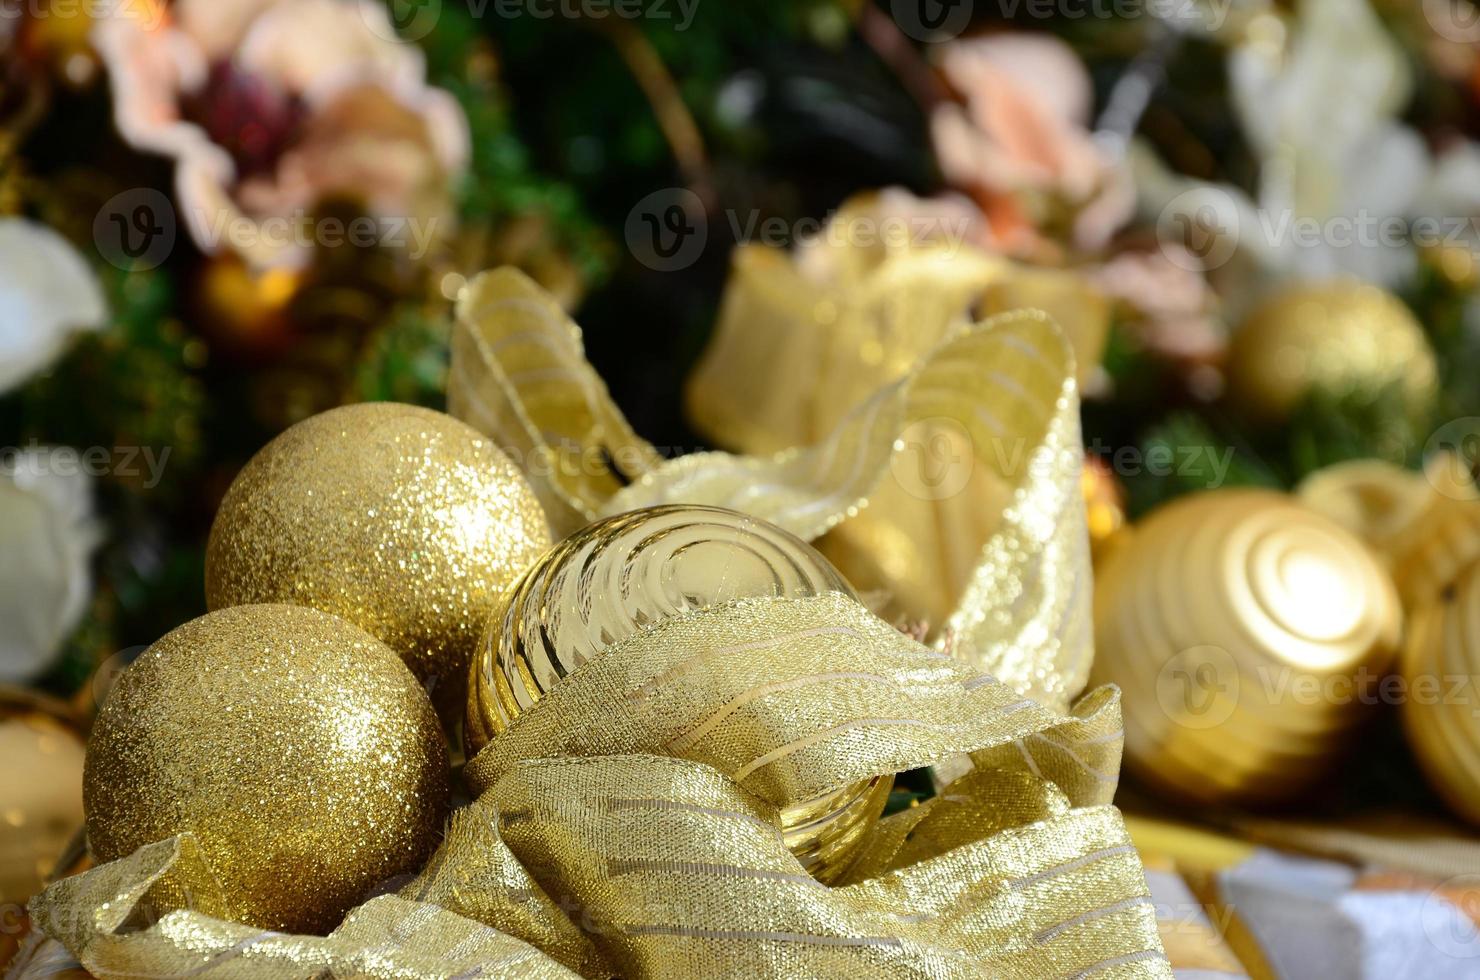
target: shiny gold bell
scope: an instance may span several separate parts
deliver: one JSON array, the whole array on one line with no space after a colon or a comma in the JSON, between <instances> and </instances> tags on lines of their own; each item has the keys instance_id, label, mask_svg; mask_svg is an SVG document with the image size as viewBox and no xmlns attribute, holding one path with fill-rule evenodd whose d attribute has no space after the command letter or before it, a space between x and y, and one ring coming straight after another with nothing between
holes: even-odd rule
<instances>
[{"instance_id":1,"label":"shiny gold bell","mask_svg":"<svg viewBox=\"0 0 1480 980\"><path fill-rule=\"evenodd\" d=\"M762 520L718 507L662 506L615 516L588 526L550 549L508 592L500 613L491 618L482 646L474 655L465 730L468 758L489 744L566 676L641 631L665 621L740 600L771 597L804 598L834 591L854 596L852 588L822 556L800 539ZM780 817L787 845L814 877L833 881L845 871L887 801L893 777L878 777L848 786L784 809Z\"/></svg>"},{"instance_id":2,"label":"shiny gold bell","mask_svg":"<svg viewBox=\"0 0 1480 980\"><path fill-rule=\"evenodd\" d=\"M1476 562L1436 597L1411 610L1409 634L1402 659L1403 693L1403 720L1410 744L1431 785L1456 813L1480 825L1480 562Z\"/></svg>"},{"instance_id":3,"label":"shiny gold bell","mask_svg":"<svg viewBox=\"0 0 1480 980\"><path fill-rule=\"evenodd\" d=\"M1266 802L1297 794L1324 770L1372 705L1373 691L1401 642L1401 614L1396 592L1383 568L1354 535L1282 493L1228 488L1194 495L1159 509L1138 525L1134 536L1111 553L1099 569L1095 600L1096 659L1093 682L1119 684L1125 696L1126 763L1142 780L1176 796L1202 801Z\"/></svg>"}]
</instances>

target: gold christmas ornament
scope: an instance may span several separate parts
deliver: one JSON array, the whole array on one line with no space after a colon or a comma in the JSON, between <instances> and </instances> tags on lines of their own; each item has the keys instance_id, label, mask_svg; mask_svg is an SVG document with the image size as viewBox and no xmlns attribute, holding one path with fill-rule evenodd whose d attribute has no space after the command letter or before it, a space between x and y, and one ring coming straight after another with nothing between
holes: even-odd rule
<instances>
[{"instance_id":1,"label":"gold christmas ornament","mask_svg":"<svg viewBox=\"0 0 1480 980\"><path fill-rule=\"evenodd\" d=\"M171 901L260 928L321 933L335 927L344 913L387 879L418 869L436 845L448 807L448 761L440 727L425 693L391 649L353 625L323 612L290 605L250 605L213 612L167 633L122 675L101 711L88 743L84 783L89 844L100 862L126 858L139 848L185 832L195 833L220 888L173 896Z\"/></svg>"},{"instance_id":2,"label":"gold christmas ornament","mask_svg":"<svg viewBox=\"0 0 1480 980\"><path fill-rule=\"evenodd\" d=\"M1396 384L1411 418L1422 419L1430 409L1437 381L1436 359L1420 323L1401 299L1378 287L1354 281L1335 281L1298 286L1278 294L1254 310L1232 337L1227 371L1230 397L1243 411L1262 421L1276 422L1288 416L1308 393L1318 388L1339 395L1354 392L1374 393Z\"/></svg>"},{"instance_id":3,"label":"gold christmas ornament","mask_svg":"<svg viewBox=\"0 0 1480 980\"><path fill-rule=\"evenodd\" d=\"M512 462L486 437L448 415L409 405L376 402L334 409L297 424L273 440L245 466L225 496L212 529L206 556L206 598L211 609L251 603L285 602L318 608L357 624L399 653L449 717L460 712L470 656L497 597L550 544L545 519L531 488Z\"/></svg>"},{"instance_id":4,"label":"gold christmas ornament","mask_svg":"<svg viewBox=\"0 0 1480 980\"><path fill-rule=\"evenodd\" d=\"M1480 576L1480 563L1472 564L1445 592L1411 611L1409 634L1402 659L1403 697L1402 716L1410 744L1431 785L1456 813L1480 826Z\"/></svg>"},{"instance_id":5,"label":"gold christmas ornament","mask_svg":"<svg viewBox=\"0 0 1480 980\"><path fill-rule=\"evenodd\" d=\"M65 716L65 708L24 691L0 688L0 760L4 760L4 778L0 780L0 904L22 905L42 887L83 820L82 791L83 739Z\"/></svg>"},{"instance_id":6,"label":"gold christmas ornament","mask_svg":"<svg viewBox=\"0 0 1480 980\"><path fill-rule=\"evenodd\" d=\"M1133 537L1113 551L1096 572L1094 682L1116 682L1125 694L1126 764L1146 781L1174 795L1206 802L1277 800L1307 789L1365 714L1372 691L1398 649L1402 618L1396 592L1384 570L1357 537L1282 493L1231 488L1194 495L1161 508L1139 524Z\"/></svg>"},{"instance_id":7,"label":"gold christmas ornament","mask_svg":"<svg viewBox=\"0 0 1480 980\"><path fill-rule=\"evenodd\" d=\"M1409 609L1417 609L1438 602L1459 577L1480 561L1480 500L1462 499L1436 494L1427 510L1415 521L1396 551L1393 567L1393 576L1405 604Z\"/></svg>"},{"instance_id":8,"label":"gold christmas ornament","mask_svg":"<svg viewBox=\"0 0 1480 980\"><path fill-rule=\"evenodd\" d=\"M801 598L833 592L855 597L852 588L824 558L802 540L764 521L717 507L661 506L615 516L590 525L553 547L510 591L502 614L491 619L470 680L465 736L469 758L491 742L564 677L631 636L662 622L741 600L768 597ZM786 809L780 817L787 845L815 877L831 881L847 870L865 834L883 811L893 778L868 779Z\"/></svg>"}]
</instances>

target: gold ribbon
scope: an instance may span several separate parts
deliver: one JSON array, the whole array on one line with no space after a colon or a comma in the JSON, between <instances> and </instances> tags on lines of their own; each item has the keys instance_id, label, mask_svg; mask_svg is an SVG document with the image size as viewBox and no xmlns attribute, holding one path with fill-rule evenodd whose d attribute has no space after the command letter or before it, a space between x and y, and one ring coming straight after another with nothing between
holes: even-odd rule
<instances>
[{"instance_id":1,"label":"gold ribbon","mask_svg":"<svg viewBox=\"0 0 1480 980\"><path fill-rule=\"evenodd\" d=\"M537 703L471 765L470 782L485 791L456 818L444 847L418 879L355 910L331 937L291 937L221 922L211 877L191 837L175 838L51 887L33 906L37 924L98 975L293 977L323 971L379 976L633 976L932 977L1167 976L1153 908L1134 847L1111 799L1120 749L1118 698L1112 689L1097 691L1066 718L1025 699L1010 688L901 635L846 597L830 593L809 599L741 602L658 625L587 664ZM779 806L827 787L961 753L972 752L975 769L929 802L882 820L844 885L830 889L806 875L776 829ZM598 748L643 754L583 755Z\"/></svg>"},{"instance_id":2,"label":"gold ribbon","mask_svg":"<svg viewBox=\"0 0 1480 980\"><path fill-rule=\"evenodd\" d=\"M549 295L515 269L501 269L476 278L460 299L453 344L448 410L491 436L525 466L558 538L597 517L663 503L709 504L752 513L810 540L830 531L831 551L860 590L886 584L907 592L902 609L938 609L933 642L1042 702L1063 709L1085 687L1091 656L1088 542L1079 485L1081 447L1072 354L1052 321L1040 311L1017 311L954 331L907 373L860 404L821 442L764 456L698 453L667 460L635 434L584 357L579 330Z\"/></svg>"},{"instance_id":3,"label":"gold ribbon","mask_svg":"<svg viewBox=\"0 0 1480 980\"><path fill-rule=\"evenodd\" d=\"M759 459L712 453L665 462L630 430L581 353L579 333L545 294L518 273L499 271L475 281L460 304L450 397L452 411L478 425L525 465L560 535L596 515L667 500L744 508L809 536L849 526L888 484L908 491L909 475L892 466L910 425L933 426L970 442L972 471L1002 505L973 558L951 624L960 658L914 641L845 596L741 601L655 624L590 661L536 702L466 768L478 799L455 816L443 846L415 881L357 907L330 937L286 936L220 921L209 868L188 834L53 885L31 904L36 924L99 976L295 977L327 974L384 977L861 977L1170 977L1141 865L1112 799L1122 749L1118 693L1096 690L1067 710L1087 671L1088 565L1078 501L1078 440L1071 356L1047 316L1018 312L957 333L846 418L824 442ZM970 757L972 767L933 799L879 821L841 885L814 881L784 845L776 818L782 807L863 778ZM1016 463L1010 457L995 440L1022 441Z\"/></svg>"}]
</instances>

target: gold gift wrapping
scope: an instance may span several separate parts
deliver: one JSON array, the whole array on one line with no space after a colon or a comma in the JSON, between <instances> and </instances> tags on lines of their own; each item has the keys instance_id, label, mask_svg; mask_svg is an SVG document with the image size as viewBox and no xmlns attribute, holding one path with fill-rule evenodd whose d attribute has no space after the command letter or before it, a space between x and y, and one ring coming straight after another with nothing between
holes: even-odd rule
<instances>
[{"instance_id":1,"label":"gold gift wrapping","mask_svg":"<svg viewBox=\"0 0 1480 980\"><path fill-rule=\"evenodd\" d=\"M326 931L385 878L417 870L434 849L448 806L448 761L440 727L426 694L393 651L360 629L325 612L289 605L249 605L217 611L183 625L156 642L123 674L103 707L88 741L84 782L89 847L100 862L125 858L141 847L189 831L208 859L212 876L176 898L204 911L272 929Z\"/></svg>"},{"instance_id":2,"label":"gold gift wrapping","mask_svg":"<svg viewBox=\"0 0 1480 980\"><path fill-rule=\"evenodd\" d=\"M1094 682L1119 684L1127 700L1126 763L1140 778L1170 794L1206 802L1268 802L1299 794L1328 769L1332 755L1350 740L1351 729L1369 716L1366 685L1375 685L1385 673L1401 641L1402 616L1395 591L1384 569L1355 536L1286 495L1264 490L1224 489L1193 495L1160 508L1137 525L1134 535L1101 563L1095 601L1096 657Z\"/></svg>"},{"instance_id":3,"label":"gold gift wrapping","mask_svg":"<svg viewBox=\"0 0 1480 980\"><path fill-rule=\"evenodd\" d=\"M1402 708L1404 725L1413 751L1430 783L1455 813L1480 826L1480 682L1480 562L1475 562L1442 591L1413 609L1402 662L1405 696Z\"/></svg>"},{"instance_id":4,"label":"gold gift wrapping","mask_svg":"<svg viewBox=\"0 0 1480 980\"><path fill-rule=\"evenodd\" d=\"M206 596L210 609L253 603L287 602L321 609L353 622L397 651L429 689L446 719L460 717L469 660L485 619L502 591L550 542L537 501L517 468L480 434L445 414L409 405L377 403L341 407L301 421L268 444L243 468L223 500L211 532L206 555Z\"/></svg>"},{"instance_id":5,"label":"gold gift wrapping","mask_svg":"<svg viewBox=\"0 0 1480 980\"><path fill-rule=\"evenodd\" d=\"M853 589L819 553L793 535L747 515L714 507L662 506L606 518L571 535L544 555L509 592L500 613L492 618L472 666L465 734L466 755L471 759L566 676L642 629L682 614L717 607L736 600L769 597L799 598L833 592L853 597ZM787 808L779 816L786 844L812 876L830 883L845 873L888 800L893 776L879 776L835 789Z\"/></svg>"},{"instance_id":6,"label":"gold gift wrapping","mask_svg":"<svg viewBox=\"0 0 1480 980\"><path fill-rule=\"evenodd\" d=\"M630 430L581 354L579 334L544 294L516 273L500 272L474 283L463 298L454 335L450 406L522 458L560 537L600 516L663 503L726 505L774 522L806 540L853 519L885 482L899 434L919 418L956 418L969 434L1020 442L1020 466L1004 469L983 440L974 460L1011 488L954 614L964 658L913 641L842 593L737 601L652 624L581 667L529 707L466 768L478 799L455 815L442 847L414 882L355 908L328 938L269 933L190 910L168 912L158 901L210 867L192 835L171 838L52 886L32 904L38 926L98 973L273 978L328 973L385 977L755 976L812 977L1169 977L1143 872L1112 799L1121 750L1119 696L1103 688L1067 707L1087 675L1088 567L1080 502L1077 403L1069 350L1046 316L1014 313L952 335L821 443L765 459L708 454L665 464ZM836 787L966 756L975 765L937 798L879 821L842 882L830 888L806 873L779 831L778 812Z\"/></svg>"}]
</instances>

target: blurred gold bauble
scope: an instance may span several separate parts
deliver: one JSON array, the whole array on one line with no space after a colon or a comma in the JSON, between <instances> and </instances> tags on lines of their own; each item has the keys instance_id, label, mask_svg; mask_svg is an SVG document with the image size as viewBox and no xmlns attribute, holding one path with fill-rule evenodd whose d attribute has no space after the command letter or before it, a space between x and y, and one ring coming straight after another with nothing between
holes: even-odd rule
<instances>
[{"instance_id":1,"label":"blurred gold bauble","mask_svg":"<svg viewBox=\"0 0 1480 980\"><path fill-rule=\"evenodd\" d=\"M510 591L501 615L492 618L483 644L473 663L465 734L469 758L505 730L561 679L626 638L669 619L743 599L766 597L800 598L836 591L853 597L853 590L838 572L807 543L764 521L718 507L664 506L627 513L594 523L553 547ZM831 881L846 871L865 835L884 809L893 778L881 777L852 785L783 810L781 820L788 846L816 878Z\"/></svg>"},{"instance_id":2,"label":"blurred gold bauble","mask_svg":"<svg viewBox=\"0 0 1480 980\"><path fill-rule=\"evenodd\" d=\"M251 605L212 612L165 635L123 673L102 709L87 746L84 787L89 845L100 862L124 858L140 847L188 831L198 837L227 907L201 909L261 928L322 934L382 881L417 870L438 841L448 806L449 780L446 748L435 713L420 685L390 649L357 627L328 614L295 605Z\"/></svg>"},{"instance_id":3,"label":"blurred gold bauble","mask_svg":"<svg viewBox=\"0 0 1480 980\"><path fill-rule=\"evenodd\" d=\"M550 543L544 515L524 476L484 435L450 416L410 405L377 403L338 408L307 419L278 436L245 466L225 496L211 532L206 555L206 598L211 609L249 603L286 602L329 611L365 629L401 655L449 718L461 713L469 659L498 597Z\"/></svg>"},{"instance_id":4,"label":"blurred gold bauble","mask_svg":"<svg viewBox=\"0 0 1480 980\"><path fill-rule=\"evenodd\" d=\"M1173 795L1203 801L1269 802L1307 790L1365 715L1373 685L1383 676L1400 643L1401 614L1396 593L1384 570L1358 538L1288 496L1270 491L1226 489L1197 494L1165 506L1137 525L1135 534L1097 569L1095 682L1120 684L1125 699L1126 763L1139 777Z\"/></svg>"},{"instance_id":5,"label":"blurred gold bauble","mask_svg":"<svg viewBox=\"0 0 1480 980\"><path fill-rule=\"evenodd\" d=\"M1421 475L1378 459L1357 459L1327 466L1306 476L1296 489L1296 495L1304 505L1329 518L1367 543L1381 556L1388 557L1407 546L1414 523L1421 520L1435 494Z\"/></svg>"},{"instance_id":6,"label":"blurred gold bauble","mask_svg":"<svg viewBox=\"0 0 1480 980\"><path fill-rule=\"evenodd\" d=\"M1404 682L1403 720L1412 748L1431 784L1455 812L1480 825L1480 562L1458 576L1449 588L1411 611L1409 634L1401 664Z\"/></svg>"},{"instance_id":7,"label":"blurred gold bauble","mask_svg":"<svg viewBox=\"0 0 1480 980\"><path fill-rule=\"evenodd\" d=\"M1406 606L1412 610L1437 602L1459 577L1480 561L1480 501L1436 495L1428 509L1413 523L1396 555L1393 565L1393 575Z\"/></svg>"},{"instance_id":8,"label":"blurred gold bauble","mask_svg":"<svg viewBox=\"0 0 1480 980\"><path fill-rule=\"evenodd\" d=\"M1320 390L1337 395L1378 392L1396 385L1411 418L1422 420L1432 404L1437 384L1437 362L1420 323L1401 299L1378 287L1354 281L1337 281L1299 286L1280 293L1254 310L1232 337L1227 371L1230 397L1244 412L1261 421L1277 422L1287 417L1310 392Z\"/></svg>"},{"instance_id":9,"label":"blurred gold bauble","mask_svg":"<svg viewBox=\"0 0 1480 980\"><path fill-rule=\"evenodd\" d=\"M83 823L82 778L84 752L82 737L65 716L65 709L21 690L0 689L0 762L4 775L0 780L0 904L22 905L44 885L70 840ZM0 933L8 924L0 920Z\"/></svg>"}]
</instances>

